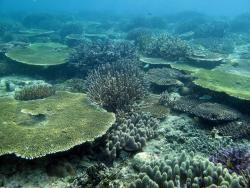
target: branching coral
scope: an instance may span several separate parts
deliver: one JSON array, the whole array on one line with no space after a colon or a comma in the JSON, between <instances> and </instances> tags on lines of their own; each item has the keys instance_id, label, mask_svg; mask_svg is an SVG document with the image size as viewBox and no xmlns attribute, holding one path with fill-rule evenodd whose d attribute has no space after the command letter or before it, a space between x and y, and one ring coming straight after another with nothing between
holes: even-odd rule
<instances>
[{"instance_id":1,"label":"branching coral","mask_svg":"<svg viewBox=\"0 0 250 188\"><path fill-rule=\"evenodd\" d=\"M143 73L137 66L130 62L126 61L122 61L114 63L102 65L88 75L86 83L87 83L88 96L89 96L91 100L107 109L108 110L114 112L121 110L128 110L133 103L138 100L143 98L146 93L146 86Z\"/></svg>"},{"instance_id":2,"label":"branching coral","mask_svg":"<svg viewBox=\"0 0 250 188\"><path fill-rule=\"evenodd\" d=\"M154 118L148 113L132 113L131 115L127 116L124 118L119 118L111 130L108 134L107 139L107 143L105 147L105 151L107 155L108 155L110 159L115 159L118 153L122 150L129 151L129 152L133 151L137 151L141 149L146 143L146 141L154 137L156 134L155 130L159 124L158 120Z\"/></svg>"},{"instance_id":3,"label":"branching coral","mask_svg":"<svg viewBox=\"0 0 250 188\"><path fill-rule=\"evenodd\" d=\"M152 37L150 41L145 48L145 54L152 57L158 57L163 58L169 60L177 60L185 58L191 55L192 53L192 48L184 41L177 37L167 34L163 34L156 36Z\"/></svg>"},{"instance_id":4,"label":"branching coral","mask_svg":"<svg viewBox=\"0 0 250 188\"><path fill-rule=\"evenodd\" d=\"M35 85L27 86L23 88L15 93L15 99L20 100L29 100L40 99L45 98L51 96L55 94L55 90L53 86L48 84L37 84L39 85Z\"/></svg>"},{"instance_id":5,"label":"branching coral","mask_svg":"<svg viewBox=\"0 0 250 188\"><path fill-rule=\"evenodd\" d=\"M90 42L85 42L78 46L75 50L71 55L69 59L70 64L78 68L82 68L87 66L90 67L98 66L98 65L102 64L115 62L122 59L132 59L132 60L137 58L137 52L135 47L132 43L127 41L117 42L109 40L100 40L96 41Z\"/></svg>"},{"instance_id":6,"label":"branching coral","mask_svg":"<svg viewBox=\"0 0 250 188\"><path fill-rule=\"evenodd\" d=\"M224 168L220 165L215 165L212 163L203 159L199 159L192 154L190 157L182 153L182 155L177 157L166 157L165 160L153 162L149 164L145 164L140 170L140 173L137 180L131 184L130 188L139 188L150 187L155 188L164 187L168 187L172 188L177 187L230 187L238 188L245 187L242 176L241 178L235 174L230 174L226 168Z\"/></svg>"},{"instance_id":7,"label":"branching coral","mask_svg":"<svg viewBox=\"0 0 250 188\"><path fill-rule=\"evenodd\" d=\"M210 161L214 162L215 163L221 163L224 167L228 168L230 172L235 172L238 174L240 174L245 171L250 171L250 148L245 146L243 146L239 145L241 146L236 146L223 148L219 149L216 153L211 156L210 157Z\"/></svg>"},{"instance_id":8,"label":"branching coral","mask_svg":"<svg viewBox=\"0 0 250 188\"><path fill-rule=\"evenodd\" d=\"M127 39L129 40L133 40L134 41L136 46L138 47L141 52L143 52L145 49L147 45L150 41L153 34L152 31L146 28L136 28L131 30L130 30L127 35Z\"/></svg>"}]
</instances>

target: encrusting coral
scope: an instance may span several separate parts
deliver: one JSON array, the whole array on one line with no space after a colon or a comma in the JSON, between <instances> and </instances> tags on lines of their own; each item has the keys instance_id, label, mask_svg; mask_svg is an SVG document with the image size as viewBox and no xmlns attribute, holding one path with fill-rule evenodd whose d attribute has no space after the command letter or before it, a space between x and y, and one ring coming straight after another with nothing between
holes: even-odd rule
<instances>
[{"instance_id":1,"label":"encrusting coral","mask_svg":"<svg viewBox=\"0 0 250 188\"><path fill-rule=\"evenodd\" d=\"M100 105L109 111L115 112L121 110L125 111L129 109L134 102L141 99L145 96L146 92L146 84L143 73L136 65L130 62L126 61L121 61L116 63L100 65L97 69L93 70L88 76L86 81L87 85L88 96L89 96L91 100Z\"/></svg>"},{"instance_id":2,"label":"encrusting coral","mask_svg":"<svg viewBox=\"0 0 250 188\"><path fill-rule=\"evenodd\" d=\"M15 99L20 100L25 100L23 101L29 100L40 99L45 98L51 96L55 94L55 89L52 85L48 84L38 84L36 85L26 86L20 90L15 92Z\"/></svg>"},{"instance_id":3,"label":"encrusting coral","mask_svg":"<svg viewBox=\"0 0 250 188\"><path fill-rule=\"evenodd\" d=\"M199 158L192 153L188 156L183 152L180 156L176 157L166 156L165 160L155 161L149 164L146 164L141 167L139 176L137 180L130 185L131 188L143 188L147 187L158 188L191 187L222 187L239 188L246 187L245 183L242 177L237 175L234 173L229 173L228 170L220 165L216 165L206 160Z\"/></svg>"},{"instance_id":4,"label":"encrusting coral","mask_svg":"<svg viewBox=\"0 0 250 188\"><path fill-rule=\"evenodd\" d=\"M109 113L100 108L91 104L85 94L62 92L57 92L55 95L41 100L17 101L12 98L0 98L0 105L3 110L0 111L0 127L1 125L0 138L1 142L0 147L0 155L9 154L14 154L23 158L27 158L29 159L41 157L50 154L68 150L77 145L90 141L94 141L95 139L104 135L115 121L115 116L113 113Z\"/></svg>"}]
</instances>

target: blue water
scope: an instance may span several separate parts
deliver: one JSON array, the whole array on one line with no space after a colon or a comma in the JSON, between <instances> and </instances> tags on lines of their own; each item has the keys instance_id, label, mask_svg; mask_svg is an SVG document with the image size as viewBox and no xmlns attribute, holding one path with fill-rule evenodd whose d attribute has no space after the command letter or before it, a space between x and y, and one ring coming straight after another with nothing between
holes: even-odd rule
<instances>
[{"instance_id":1,"label":"blue water","mask_svg":"<svg viewBox=\"0 0 250 188\"><path fill-rule=\"evenodd\" d=\"M186 0L0 0L0 10L5 12L10 11L64 11L94 10L97 11L107 11L115 13L132 14L145 14L149 12L156 15L161 15L174 13L189 10L201 12L207 14L219 16L233 16L241 13L250 11L250 1L248 0Z\"/></svg>"}]
</instances>

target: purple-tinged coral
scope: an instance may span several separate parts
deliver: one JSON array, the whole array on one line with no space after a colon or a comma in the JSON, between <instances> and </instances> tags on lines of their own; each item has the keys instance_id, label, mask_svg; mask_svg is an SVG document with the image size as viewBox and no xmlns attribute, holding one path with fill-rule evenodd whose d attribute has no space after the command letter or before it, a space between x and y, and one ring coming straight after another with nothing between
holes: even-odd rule
<instances>
[{"instance_id":1,"label":"purple-tinged coral","mask_svg":"<svg viewBox=\"0 0 250 188\"><path fill-rule=\"evenodd\" d=\"M134 64L130 62L124 61L114 63L110 64L105 64L100 66L89 74L86 81L87 87L88 95L92 101L103 107L109 111L115 112L120 111L127 111L134 102L141 99L145 96L146 92L146 88L144 76L143 72Z\"/></svg>"},{"instance_id":2,"label":"purple-tinged coral","mask_svg":"<svg viewBox=\"0 0 250 188\"><path fill-rule=\"evenodd\" d=\"M232 146L234 147L229 147L223 148L217 151L214 155L210 156L209 160L214 163L221 163L224 167L228 168L230 172L235 172L239 174L243 173L245 171L250 171L250 148L245 146Z\"/></svg>"}]
</instances>

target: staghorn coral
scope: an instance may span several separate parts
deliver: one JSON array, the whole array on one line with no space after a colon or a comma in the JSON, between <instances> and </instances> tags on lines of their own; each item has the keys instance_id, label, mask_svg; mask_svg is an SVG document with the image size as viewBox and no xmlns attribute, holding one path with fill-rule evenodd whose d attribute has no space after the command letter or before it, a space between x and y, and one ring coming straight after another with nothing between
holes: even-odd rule
<instances>
[{"instance_id":1,"label":"staghorn coral","mask_svg":"<svg viewBox=\"0 0 250 188\"><path fill-rule=\"evenodd\" d=\"M73 66L77 68L92 67L98 66L98 65L102 64L115 62L122 59L128 59L132 60L137 59L137 52L136 48L131 42L125 41L121 41L119 42L111 40L96 40L98 41L87 42L87 41L78 46L75 50L71 55L69 59L69 63Z\"/></svg>"},{"instance_id":2,"label":"staghorn coral","mask_svg":"<svg viewBox=\"0 0 250 188\"><path fill-rule=\"evenodd\" d=\"M184 151L180 156L176 157L172 157L166 156L165 160L152 162L153 163L143 165L141 169L137 180L130 185L130 188L136 188L153 187L151 188L168 187L172 188L177 187L225 187L238 188L245 187L245 185L242 177L235 174L230 174L226 168L224 168L220 165L214 165L213 163L203 159L193 156L193 152L190 156L187 156Z\"/></svg>"},{"instance_id":3,"label":"staghorn coral","mask_svg":"<svg viewBox=\"0 0 250 188\"><path fill-rule=\"evenodd\" d=\"M184 59L191 55L192 53L192 48L184 41L177 37L164 33L157 36L152 37L151 39L145 47L145 52L144 52L147 56L154 57L158 57L169 60L175 60Z\"/></svg>"},{"instance_id":4,"label":"staghorn coral","mask_svg":"<svg viewBox=\"0 0 250 188\"><path fill-rule=\"evenodd\" d=\"M42 99L51 96L55 94L55 90L53 86L49 84L38 84L36 85L26 86L20 90L15 92L15 99L19 100L23 100L25 101L29 100Z\"/></svg>"},{"instance_id":5,"label":"staghorn coral","mask_svg":"<svg viewBox=\"0 0 250 188\"><path fill-rule=\"evenodd\" d=\"M133 113L123 118L118 118L117 121L112 127L110 131L107 136L107 143L105 147L105 152L107 156L111 159L115 159L121 150L124 150L130 152L141 150L143 146L145 146L147 140L151 139L151 138L155 137L156 133L155 130L159 124L158 120L154 118L148 113Z\"/></svg>"},{"instance_id":6,"label":"staghorn coral","mask_svg":"<svg viewBox=\"0 0 250 188\"><path fill-rule=\"evenodd\" d=\"M234 146L222 148L218 150L212 155L210 156L209 160L214 163L218 164L218 163L222 164L225 168L228 168L231 173L234 172L241 175L242 174L247 171L250 172L250 148L246 146L242 145L238 145Z\"/></svg>"},{"instance_id":7,"label":"staghorn coral","mask_svg":"<svg viewBox=\"0 0 250 188\"><path fill-rule=\"evenodd\" d=\"M92 101L102 106L109 111L116 112L120 110L129 110L130 106L131 105L138 100L142 99L146 93L146 86L143 73L136 65L131 62L125 61L116 62L116 63L101 65L95 70L94 70L88 75L86 83L87 83L87 87L88 95Z\"/></svg>"}]
</instances>

